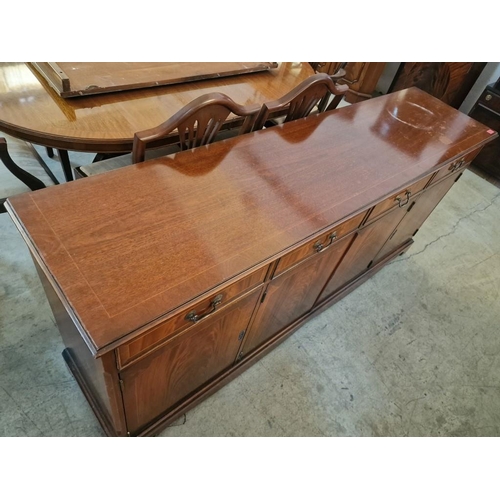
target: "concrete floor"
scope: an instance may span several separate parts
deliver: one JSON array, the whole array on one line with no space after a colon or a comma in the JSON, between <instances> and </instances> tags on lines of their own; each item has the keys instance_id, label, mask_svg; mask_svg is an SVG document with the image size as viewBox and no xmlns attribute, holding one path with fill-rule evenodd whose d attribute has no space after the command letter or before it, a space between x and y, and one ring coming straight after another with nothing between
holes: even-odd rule
<instances>
[{"instance_id":1,"label":"concrete floor","mask_svg":"<svg viewBox=\"0 0 500 500\"><path fill-rule=\"evenodd\" d=\"M257 364L162 432L161 436L500 436L500 308L498 304L500 285L500 190L468 170L420 230L412 248L351 294L311 321ZM0 436L102 436L102 432L89 406L66 368L60 353L63 347L48 304L25 245L7 214L2 214L0 223ZM5 174L0 167L0 185Z\"/></svg>"}]
</instances>

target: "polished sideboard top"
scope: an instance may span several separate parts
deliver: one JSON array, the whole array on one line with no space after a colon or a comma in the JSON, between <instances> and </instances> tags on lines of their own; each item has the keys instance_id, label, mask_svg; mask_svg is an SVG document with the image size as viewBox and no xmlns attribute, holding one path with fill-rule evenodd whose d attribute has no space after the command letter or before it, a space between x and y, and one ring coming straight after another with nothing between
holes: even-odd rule
<instances>
[{"instance_id":1,"label":"polished sideboard top","mask_svg":"<svg viewBox=\"0 0 500 500\"><path fill-rule=\"evenodd\" d=\"M17 196L8 201L7 207L36 259L48 277L92 353L99 355L132 338L222 284L226 285L247 273L270 262L316 234L368 208L399 189L436 170L444 163L496 138L496 134L488 128L418 89L412 88L357 104L232 139L120 169L109 173Z\"/></svg>"}]
</instances>

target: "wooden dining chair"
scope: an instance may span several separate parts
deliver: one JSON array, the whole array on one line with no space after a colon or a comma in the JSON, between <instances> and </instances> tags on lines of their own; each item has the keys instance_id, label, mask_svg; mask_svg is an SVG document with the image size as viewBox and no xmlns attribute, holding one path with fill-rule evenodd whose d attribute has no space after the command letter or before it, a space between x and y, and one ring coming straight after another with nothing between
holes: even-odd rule
<instances>
[{"instance_id":1,"label":"wooden dining chair","mask_svg":"<svg viewBox=\"0 0 500 500\"><path fill-rule=\"evenodd\" d=\"M344 62L339 64L337 63L323 62L308 62L316 73L324 73L328 74L335 84L340 80L345 77L346 73L345 67L348 63Z\"/></svg>"},{"instance_id":2,"label":"wooden dining chair","mask_svg":"<svg viewBox=\"0 0 500 500\"><path fill-rule=\"evenodd\" d=\"M339 85L334 83L329 75L322 73L318 73L303 81L294 89L279 99L269 102L263 104L255 123L253 130L258 130L266 126L271 126L274 124L269 121L270 117L278 115L284 115L284 122L287 122L308 116L316 106L319 112L329 111L336 108L349 88L347 85Z\"/></svg>"},{"instance_id":3,"label":"wooden dining chair","mask_svg":"<svg viewBox=\"0 0 500 500\"><path fill-rule=\"evenodd\" d=\"M6 139L0 136L0 160L10 173L20 181L32 191L38 190L46 187L46 185L39 179L16 164L9 153ZM0 197L0 213L4 213L6 210L4 204L6 197ZM3 192L3 189L0 189L0 194L9 194ZM33 157L33 159L36 164L36 160ZM4 188L3 184L0 188ZM16 192L11 194L17 194Z\"/></svg>"},{"instance_id":4,"label":"wooden dining chair","mask_svg":"<svg viewBox=\"0 0 500 500\"><path fill-rule=\"evenodd\" d=\"M179 146L181 150L190 149L211 143L215 140L221 128L231 113L243 119L237 128L237 132L233 135L240 135L251 131L260 109L260 105L242 106L234 102L231 98L224 94L214 92L198 97L184 107L163 123L153 128L138 132L134 135L132 155L132 163L138 163L144 161L146 148L150 145L157 147L177 129L179 139Z\"/></svg>"}]
</instances>

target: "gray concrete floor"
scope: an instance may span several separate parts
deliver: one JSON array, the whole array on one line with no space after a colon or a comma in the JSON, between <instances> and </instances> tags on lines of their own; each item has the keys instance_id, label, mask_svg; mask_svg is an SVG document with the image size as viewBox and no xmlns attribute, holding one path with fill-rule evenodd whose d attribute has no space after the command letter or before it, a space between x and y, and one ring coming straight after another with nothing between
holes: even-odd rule
<instances>
[{"instance_id":1,"label":"gray concrete floor","mask_svg":"<svg viewBox=\"0 0 500 500\"><path fill-rule=\"evenodd\" d=\"M500 310L498 303L500 284L500 190L468 170L420 230L412 248L348 296L311 321L257 364L162 432L163 436L500 436ZM0 219L0 436L102 436L102 432L89 406L66 368L60 353L63 347L48 304L25 245L6 213ZM0 167L0 185L5 174Z\"/></svg>"}]
</instances>

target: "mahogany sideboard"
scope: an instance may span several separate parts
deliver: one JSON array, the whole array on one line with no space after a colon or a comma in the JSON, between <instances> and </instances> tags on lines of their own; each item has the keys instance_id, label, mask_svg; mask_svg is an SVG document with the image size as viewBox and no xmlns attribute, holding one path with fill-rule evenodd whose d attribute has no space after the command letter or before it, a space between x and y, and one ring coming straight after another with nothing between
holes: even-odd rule
<instances>
[{"instance_id":1,"label":"mahogany sideboard","mask_svg":"<svg viewBox=\"0 0 500 500\"><path fill-rule=\"evenodd\" d=\"M31 252L66 347L63 356L107 434L118 436L142 436L156 433L254 363L315 314L340 299L409 247L416 232L484 144L497 137L495 132L418 89L412 88L304 119L70 183L16 196L7 201L7 208Z\"/></svg>"}]
</instances>

